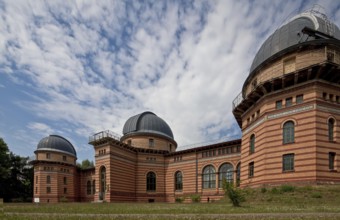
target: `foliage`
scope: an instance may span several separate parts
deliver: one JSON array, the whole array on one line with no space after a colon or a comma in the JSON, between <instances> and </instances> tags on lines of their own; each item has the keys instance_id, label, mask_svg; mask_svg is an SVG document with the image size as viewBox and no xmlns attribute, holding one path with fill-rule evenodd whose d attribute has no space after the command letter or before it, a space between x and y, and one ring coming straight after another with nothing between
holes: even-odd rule
<instances>
[{"instance_id":1,"label":"foliage","mask_svg":"<svg viewBox=\"0 0 340 220\"><path fill-rule=\"evenodd\" d=\"M4 198L4 202L8 202L12 201L17 202L23 202L27 201L31 202L33 194L33 167L28 164L28 158L18 156L9 151L8 147L4 140L0 137L0 198Z\"/></svg>"},{"instance_id":2,"label":"foliage","mask_svg":"<svg viewBox=\"0 0 340 220\"><path fill-rule=\"evenodd\" d=\"M241 205L241 203L245 201L245 197L242 192L242 190L238 188L233 186L233 184L224 180L223 183L223 188L225 192L225 193L228 197L232 203L234 207L240 207Z\"/></svg>"},{"instance_id":3,"label":"foliage","mask_svg":"<svg viewBox=\"0 0 340 220\"><path fill-rule=\"evenodd\" d=\"M87 159L83 160L81 164L79 163L76 165L82 169L86 169L95 167L94 166L94 162L92 161L88 161L90 160Z\"/></svg>"},{"instance_id":4,"label":"foliage","mask_svg":"<svg viewBox=\"0 0 340 220\"><path fill-rule=\"evenodd\" d=\"M190 197L192 201L193 202L197 203L201 201L201 196L198 194L194 194L190 196Z\"/></svg>"},{"instance_id":5,"label":"foliage","mask_svg":"<svg viewBox=\"0 0 340 220\"><path fill-rule=\"evenodd\" d=\"M266 193L267 191L268 190L264 187L262 188L261 189L261 193Z\"/></svg>"},{"instance_id":6,"label":"foliage","mask_svg":"<svg viewBox=\"0 0 340 220\"><path fill-rule=\"evenodd\" d=\"M180 203L182 203L184 201L184 197L176 197L175 200L175 202Z\"/></svg>"},{"instance_id":7,"label":"foliage","mask_svg":"<svg viewBox=\"0 0 340 220\"><path fill-rule=\"evenodd\" d=\"M290 185L281 185L280 190L280 191L284 193L287 192L294 192L295 191L295 187Z\"/></svg>"}]
</instances>

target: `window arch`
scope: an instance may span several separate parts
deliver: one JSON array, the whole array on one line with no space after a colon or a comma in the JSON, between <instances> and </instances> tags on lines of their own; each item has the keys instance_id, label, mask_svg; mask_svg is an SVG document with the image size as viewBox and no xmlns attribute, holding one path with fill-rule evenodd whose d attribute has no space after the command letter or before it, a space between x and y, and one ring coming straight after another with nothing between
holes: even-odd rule
<instances>
[{"instance_id":1,"label":"window arch","mask_svg":"<svg viewBox=\"0 0 340 220\"><path fill-rule=\"evenodd\" d=\"M156 174L153 172L148 172L147 175L147 191L155 191L156 189Z\"/></svg>"},{"instance_id":2,"label":"window arch","mask_svg":"<svg viewBox=\"0 0 340 220\"><path fill-rule=\"evenodd\" d=\"M181 171L177 171L175 174L175 190L182 190L183 188L183 182L182 173Z\"/></svg>"},{"instance_id":3,"label":"window arch","mask_svg":"<svg viewBox=\"0 0 340 220\"><path fill-rule=\"evenodd\" d=\"M328 121L328 137L329 141L334 141L334 128L335 120L332 118L331 117Z\"/></svg>"},{"instance_id":4,"label":"window arch","mask_svg":"<svg viewBox=\"0 0 340 220\"><path fill-rule=\"evenodd\" d=\"M255 134L252 134L250 137L249 152L251 154L255 152Z\"/></svg>"},{"instance_id":5,"label":"window arch","mask_svg":"<svg viewBox=\"0 0 340 220\"><path fill-rule=\"evenodd\" d=\"M202 182L203 188L215 188L216 186L216 179L215 168L211 165L209 165L204 168L202 176Z\"/></svg>"},{"instance_id":6,"label":"window arch","mask_svg":"<svg viewBox=\"0 0 340 220\"><path fill-rule=\"evenodd\" d=\"M239 186L240 185L240 181L241 169L241 163L238 163L237 167L236 168L236 186Z\"/></svg>"},{"instance_id":7,"label":"window arch","mask_svg":"<svg viewBox=\"0 0 340 220\"><path fill-rule=\"evenodd\" d=\"M91 182L89 179L87 182L87 195L90 195L91 193Z\"/></svg>"},{"instance_id":8,"label":"window arch","mask_svg":"<svg viewBox=\"0 0 340 220\"><path fill-rule=\"evenodd\" d=\"M229 163L224 163L224 164L220 166L219 171L219 187L221 188L223 185L223 180L225 179L227 182L232 183L233 183L233 171L234 173L233 165Z\"/></svg>"},{"instance_id":9,"label":"window arch","mask_svg":"<svg viewBox=\"0 0 340 220\"><path fill-rule=\"evenodd\" d=\"M295 133L294 135L295 131L294 132L295 128L295 125L293 121L288 121L284 123L283 128L283 144L294 143L294 139Z\"/></svg>"}]
</instances>

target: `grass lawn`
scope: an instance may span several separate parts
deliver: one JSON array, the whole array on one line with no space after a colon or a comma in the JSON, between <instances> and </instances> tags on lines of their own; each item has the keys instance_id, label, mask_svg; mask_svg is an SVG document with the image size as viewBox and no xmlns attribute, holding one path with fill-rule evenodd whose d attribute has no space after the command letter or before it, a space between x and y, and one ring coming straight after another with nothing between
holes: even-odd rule
<instances>
[{"instance_id":1,"label":"grass lawn","mask_svg":"<svg viewBox=\"0 0 340 220\"><path fill-rule=\"evenodd\" d=\"M292 186L284 186L282 187L268 189L264 188L260 189L243 189L247 201L240 207L232 207L231 203L226 199L212 203L197 203L187 204L175 203L171 204L165 203L71 203L47 204L31 204L9 203L4 204L4 219L170 219L243 219L290 219L294 218L301 219L340 219L340 186L290 187Z\"/></svg>"}]
</instances>

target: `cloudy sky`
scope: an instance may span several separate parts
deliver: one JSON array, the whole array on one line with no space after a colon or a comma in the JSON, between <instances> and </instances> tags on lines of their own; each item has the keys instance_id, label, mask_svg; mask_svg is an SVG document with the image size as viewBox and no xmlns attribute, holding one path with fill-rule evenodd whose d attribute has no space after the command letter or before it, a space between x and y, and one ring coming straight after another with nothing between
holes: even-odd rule
<instances>
[{"instance_id":1,"label":"cloudy sky","mask_svg":"<svg viewBox=\"0 0 340 220\"><path fill-rule=\"evenodd\" d=\"M86 144L90 135L103 130L110 130L121 135L124 123L130 117L144 111L152 111L167 122L171 127L180 150L183 146L216 140L240 137L240 130L232 114L232 101L239 93L248 73L253 57L265 39L290 17L311 8L317 3L322 5L330 20L340 25L340 1L300 1L293 0L229 1L225 0L213 1L122 1L54 1L0 0L0 135L7 143L11 151L22 156L32 156L39 140L50 134L58 134L70 140L77 150L79 160L94 159L94 152L91 145Z\"/></svg>"}]
</instances>

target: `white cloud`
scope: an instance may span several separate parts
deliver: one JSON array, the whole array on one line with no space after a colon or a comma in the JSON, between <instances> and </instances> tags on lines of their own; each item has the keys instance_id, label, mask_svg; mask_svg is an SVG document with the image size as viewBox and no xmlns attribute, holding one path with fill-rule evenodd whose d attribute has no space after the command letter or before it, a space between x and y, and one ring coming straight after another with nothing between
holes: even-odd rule
<instances>
[{"instance_id":1,"label":"white cloud","mask_svg":"<svg viewBox=\"0 0 340 220\"><path fill-rule=\"evenodd\" d=\"M27 103L31 112L42 119L68 123L76 128L69 132L86 137L92 133L107 129L120 133L124 123L129 117L145 110L151 110L170 124L178 144L183 145L221 138L226 132L232 136L239 133L232 114L231 103L241 90L243 82L247 76L253 57L263 41L280 25L290 12L300 10L307 6L303 1L268 1L247 2L229 1L159 2L152 4L144 4L140 2L106 1L89 2L85 1L66 2L60 1L6 1L0 11L2 15L0 19L0 70L10 75L14 82L21 82L42 96ZM41 132L45 130L54 131L53 124L35 123L28 124L28 129ZM340 5L334 1L326 1L326 8L331 9ZM335 10L335 19L340 17L339 12ZM21 80L23 76L28 77L28 82Z\"/></svg>"}]
</instances>

